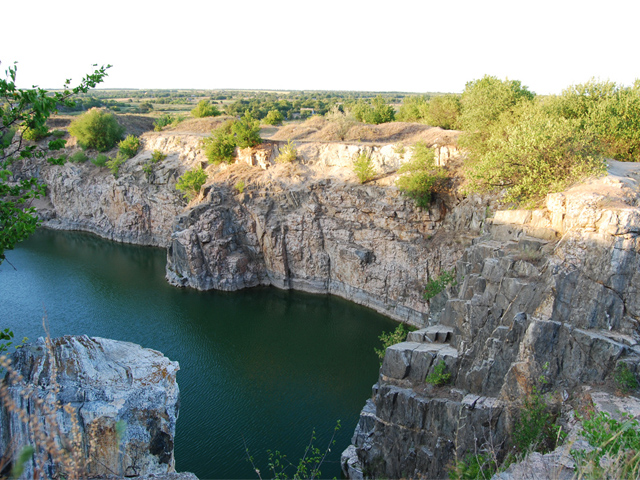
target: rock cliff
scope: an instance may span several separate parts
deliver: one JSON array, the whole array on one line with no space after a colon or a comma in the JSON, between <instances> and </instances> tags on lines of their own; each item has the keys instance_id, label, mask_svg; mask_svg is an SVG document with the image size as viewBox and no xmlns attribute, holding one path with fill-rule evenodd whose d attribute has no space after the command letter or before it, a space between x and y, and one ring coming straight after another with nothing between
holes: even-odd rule
<instances>
[{"instance_id":1,"label":"rock cliff","mask_svg":"<svg viewBox=\"0 0 640 480\"><path fill-rule=\"evenodd\" d=\"M50 343L42 339L18 349L13 356L2 392L3 407L0 411L0 448L14 462L23 446L35 446L35 454L25 466L25 478L33 478L36 473L49 478L72 477L160 475L174 472L173 444L179 405L179 392L175 377L179 366L158 352L125 342L79 336L53 339Z\"/></svg>"},{"instance_id":2,"label":"rock cliff","mask_svg":"<svg viewBox=\"0 0 640 480\"><path fill-rule=\"evenodd\" d=\"M345 469L351 476L443 478L453 462L471 452L493 452L501 459L513 444L511 437L518 409L533 389L548 394L560 411L573 412L588 391L590 398L612 388L614 367L623 361L636 373L640 360L638 287L640 280L640 216L636 178L610 176L591 186L583 186L563 194L548 195L545 209L530 211L499 211L487 225L484 235L474 240L457 263L457 286L448 289L444 310L431 316L428 326L409 334L406 341L388 348L372 398L364 408L353 439L354 447L344 454ZM449 385L437 387L424 381L442 361L451 377Z\"/></svg>"}]
</instances>

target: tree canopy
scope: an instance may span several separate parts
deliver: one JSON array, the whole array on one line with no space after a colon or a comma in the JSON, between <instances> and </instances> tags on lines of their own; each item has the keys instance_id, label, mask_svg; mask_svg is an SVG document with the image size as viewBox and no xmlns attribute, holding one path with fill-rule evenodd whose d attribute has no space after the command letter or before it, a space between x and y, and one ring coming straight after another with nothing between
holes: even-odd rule
<instances>
[{"instance_id":1,"label":"tree canopy","mask_svg":"<svg viewBox=\"0 0 640 480\"><path fill-rule=\"evenodd\" d=\"M62 149L66 140L57 138L40 145L30 142L28 138L34 138L30 132L38 132L37 138L46 138L48 131L45 121L62 106L73 107L72 95L84 93L103 81L110 65L102 66L83 78L76 87L71 87L71 80L65 81L62 91L50 92L36 86L30 89L21 89L16 86L17 65L13 64L5 72L5 78L0 79L0 107L2 116L0 126L0 264L5 260L5 251L13 249L16 244L25 239L36 230L38 221L35 210L31 205L32 200L43 195L46 187L34 177L15 179L10 168L14 162L33 157L43 157L47 152Z\"/></svg>"}]
</instances>

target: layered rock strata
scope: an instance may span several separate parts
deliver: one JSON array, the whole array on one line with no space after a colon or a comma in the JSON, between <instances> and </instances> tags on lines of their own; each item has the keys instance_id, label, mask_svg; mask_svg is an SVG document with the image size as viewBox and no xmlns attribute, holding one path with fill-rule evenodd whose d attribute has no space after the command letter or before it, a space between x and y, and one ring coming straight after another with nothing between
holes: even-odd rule
<instances>
[{"instance_id":1,"label":"layered rock strata","mask_svg":"<svg viewBox=\"0 0 640 480\"><path fill-rule=\"evenodd\" d=\"M59 476L140 476L175 472L173 448L180 393L175 378L179 367L160 353L134 344L98 338L64 336L48 342L42 339L22 347L15 352L2 391L3 406L0 412L0 448L14 463L22 448L28 445L35 446L35 454L25 465L25 478L34 478L36 474L51 478Z\"/></svg>"},{"instance_id":2,"label":"layered rock strata","mask_svg":"<svg viewBox=\"0 0 640 480\"><path fill-rule=\"evenodd\" d=\"M344 471L352 476L432 478L445 478L452 463L474 452L491 452L501 458L512 445L511 435L519 406L534 389L547 394L559 410L572 412L577 406L580 392L591 387L594 394L611 386L615 366L623 361L636 373L640 359L640 314L638 290L640 283L640 216L635 195L615 202L606 193L578 192L549 195L546 209L534 211L507 211L497 213L485 235L475 240L457 263L457 287L449 288L444 310L431 318L428 326L409 335L406 341L388 348L372 398L365 407L353 438L354 446L344 454ZM442 362L451 376L448 385L437 387L424 381Z\"/></svg>"}]
</instances>

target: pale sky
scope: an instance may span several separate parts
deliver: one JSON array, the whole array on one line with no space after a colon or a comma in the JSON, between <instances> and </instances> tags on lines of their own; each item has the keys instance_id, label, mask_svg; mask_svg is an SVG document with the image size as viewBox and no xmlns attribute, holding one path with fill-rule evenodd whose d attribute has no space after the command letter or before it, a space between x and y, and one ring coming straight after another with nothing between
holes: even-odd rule
<instances>
[{"instance_id":1,"label":"pale sky","mask_svg":"<svg viewBox=\"0 0 640 480\"><path fill-rule=\"evenodd\" d=\"M0 73L16 60L18 64L18 86L25 88L36 84L44 88L60 88L67 77L77 82L97 64L113 64L101 88L154 88L340 90L425 92L461 92L469 81L488 75L518 80L538 94L560 93L564 88L596 78L630 86L640 75L640 0L611 0L604 2L564 0L523 2L518 0L380 1L327 0L312 2L285 0L210 0L152 1L142 0L78 1L4 0L0 13Z\"/></svg>"}]
</instances>

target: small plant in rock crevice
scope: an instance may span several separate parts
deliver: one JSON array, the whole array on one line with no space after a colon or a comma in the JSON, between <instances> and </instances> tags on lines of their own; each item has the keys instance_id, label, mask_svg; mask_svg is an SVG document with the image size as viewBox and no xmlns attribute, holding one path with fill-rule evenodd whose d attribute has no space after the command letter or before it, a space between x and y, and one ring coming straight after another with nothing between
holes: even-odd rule
<instances>
[{"instance_id":1,"label":"small plant in rock crevice","mask_svg":"<svg viewBox=\"0 0 640 480\"><path fill-rule=\"evenodd\" d=\"M376 174L375 169L371 155L367 152L361 152L353 161L353 169L360 183L363 184L373 179Z\"/></svg>"},{"instance_id":2,"label":"small plant in rock crevice","mask_svg":"<svg viewBox=\"0 0 640 480\"><path fill-rule=\"evenodd\" d=\"M423 296L424 300L430 300L445 289L449 285L455 286L457 283L455 273L455 268L449 271L443 271L438 277L429 280L425 286L425 290Z\"/></svg>"},{"instance_id":3,"label":"small plant in rock crevice","mask_svg":"<svg viewBox=\"0 0 640 480\"><path fill-rule=\"evenodd\" d=\"M634 390L638 389L638 381L634 373L630 369L626 362L621 362L616 365L613 375L614 380L617 386L623 394L627 394Z\"/></svg>"},{"instance_id":4,"label":"small plant in rock crevice","mask_svg":"<svg viewBox=\"0 0 640 480\"><path fill-rule=\"evenodd\" d=\"M406 337L408 332L404 324L399 324L394 331L390 332L383 332L379 337L379 339L382 343L382 347L379 349L375 349L375 353L377 354L382 364L387 348L392 345L403 342Z\"/></svg>"},{"instance_id":5,"label":"small plant in rock crevice","mask_svg":"<svg viewBox=\"0 0 640 480\"><path fill-rule=\"evenodd\" d=\"M434 368L433 372L426 377L425 382L432 385L437 386L441 386L446 384L450 381L451 377L451 373L447 372L447 367L445 362L442 359Z\"/></svg>"}]
</instances>

